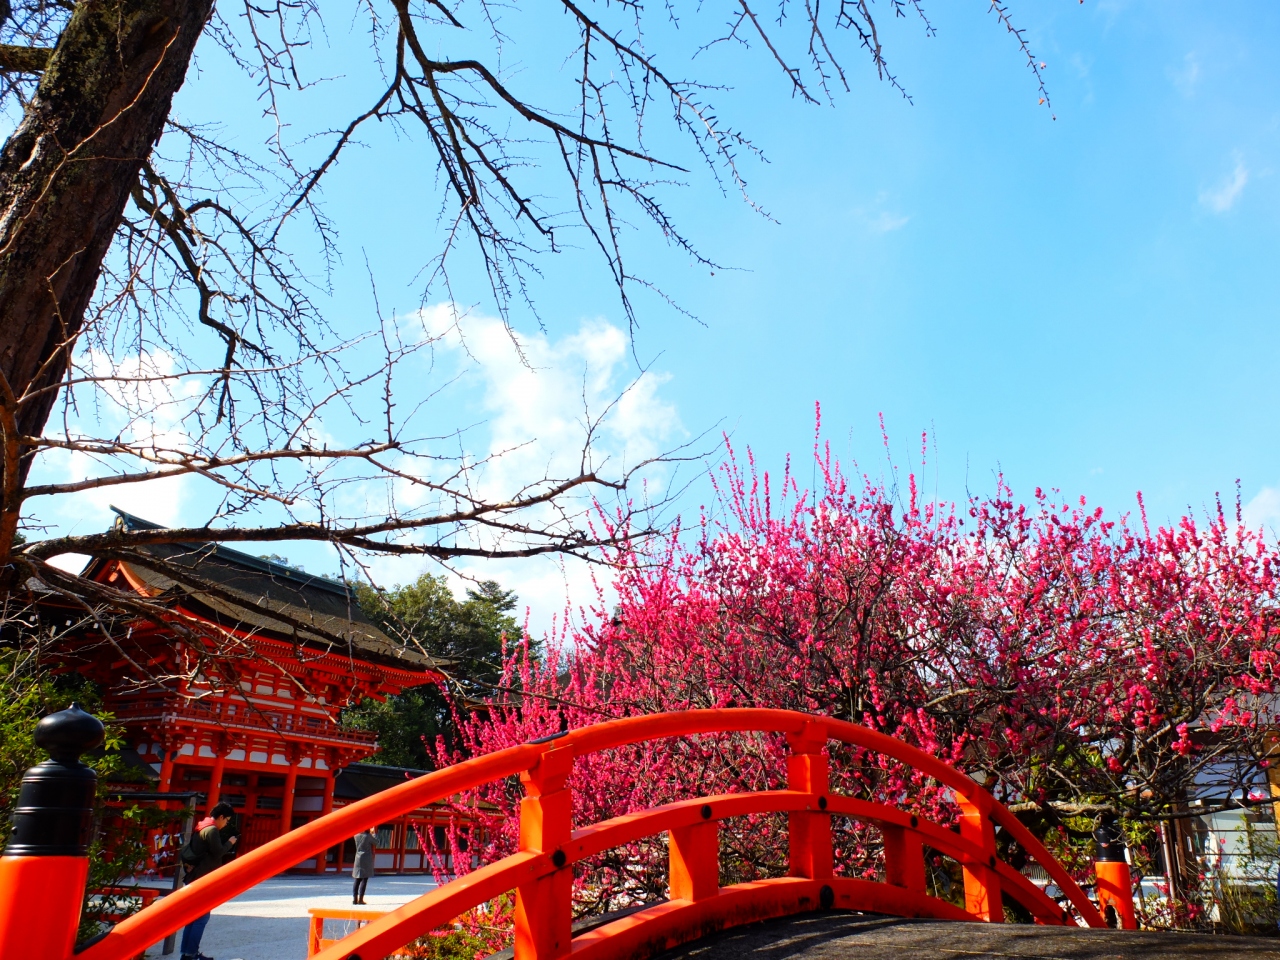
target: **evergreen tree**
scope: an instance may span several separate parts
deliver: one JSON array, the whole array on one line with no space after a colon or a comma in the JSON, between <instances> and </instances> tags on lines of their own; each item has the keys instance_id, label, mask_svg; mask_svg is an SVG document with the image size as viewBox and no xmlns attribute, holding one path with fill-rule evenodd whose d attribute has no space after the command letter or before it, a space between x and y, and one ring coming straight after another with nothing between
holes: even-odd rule
<instances>
[{"instance_id":1,"label":"evergreen tree","mask_svg":"<svg viewBox=\"0 0 1280 960\"><path fill-rule=\"evenodd\" d=\"M518 598L494 581L485 581L467 591L465 601L456 599L443 575L423 574L417 581L383 592L363 583L355 588L362 610L381 630L438 660L448 678L447 691L434 684L412 688L381 702L368 700L343 712L345 725L377 733L380 749L368 762L421 769L434 766L430 747L441 735L450 746L456 743L452 710L465 709L467 700L483 698L500 676L504 648L522 641L523 633L514 616Z\"/></svg>"}]
</instances>

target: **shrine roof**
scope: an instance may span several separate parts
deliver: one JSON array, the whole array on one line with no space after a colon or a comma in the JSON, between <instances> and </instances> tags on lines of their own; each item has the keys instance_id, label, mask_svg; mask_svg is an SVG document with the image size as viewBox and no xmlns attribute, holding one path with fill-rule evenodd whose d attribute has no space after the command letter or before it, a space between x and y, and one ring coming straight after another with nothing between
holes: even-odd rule
<instances>
[{"instance_id":1,"label":"shrine roof","mask_svg":"<svg viewBox=\"0 0 1280 960\"><path fill-rule=\"evenodd\" d=\"M354 763L342 768L335 776L334 797L349 800L360 800L412 779L425 775L430 771L373 764Z\"/></svg>"},{"instance_id":2,"label":"shrine roof","mask_svg":"<svg viewBox=\"0 0 1280 960\"><path fill-rule=\"evenodd\" d=\"M337 771L334 783L334 799L352 802L363 799L427 774L433 771L369 763L351 763ZM489 801L480 801L476 806L487 811L497 808Z\"/></svg>"},{"instance_id":3,"label":"shrine roof","mask_svg":"<svg viewBox=\"0 0 1280 960\"><path fill-rule=\"evenodd\" d=\"M364 615L349 584L213 543L154 544L136 548L138 552L186 569L218 589L218 594L181 583L138 562L123 562L129 573L156 596L178 600L192 612L209 617L220 625L257 633L267 633L292 641L295 633L294 625L269 615L273 612L304 625L296 631L298 638L311 647L336 648L334 636L345 638L353 650L381 661L396 661L403 668L433 670L447 664L390 637ZM162 526L112 507L125 529L163 529ZM94 558L82 575L93 578L106 561ZM315 626L316 634L304 629L307 624Z\"/></svg>"}]
</instances>

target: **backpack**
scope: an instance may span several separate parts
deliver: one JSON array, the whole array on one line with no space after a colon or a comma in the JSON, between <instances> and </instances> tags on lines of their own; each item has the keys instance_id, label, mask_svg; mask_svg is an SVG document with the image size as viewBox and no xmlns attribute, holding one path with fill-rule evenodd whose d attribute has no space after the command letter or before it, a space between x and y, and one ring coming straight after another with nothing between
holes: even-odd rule
<instances>
[{"instance_id":1,"label":"backpack","mask_svg":"<svg viewBox=\"0 0 1280 960\"><path fill-rule=\"evenodd\" d=\"M179 852L179 860L189 871L205 857L204 844L199 832L193 829L192 833ZM195 846L199 840L199 847Z\"/></svg>"}]
</instances>

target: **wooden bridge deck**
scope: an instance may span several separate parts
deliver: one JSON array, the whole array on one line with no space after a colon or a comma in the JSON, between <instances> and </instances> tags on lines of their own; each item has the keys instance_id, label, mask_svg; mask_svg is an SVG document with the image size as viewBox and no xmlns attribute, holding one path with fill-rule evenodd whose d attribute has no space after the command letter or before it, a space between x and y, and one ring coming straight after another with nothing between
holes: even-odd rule
<instances>
[{"instance_id":1,"label":"wooden bridge deck","mask_svg":"<svg viewBox=\"0 0 1280 960\"><path fill-rule=\"evenodd\" d=\"M1185 960L1280 960L1280 938L1238 937L1015 925L922 921L843 913L820 913L772 920L719 933L662 954L660 960L987 960Z\"/></svg>"}]
</instances>

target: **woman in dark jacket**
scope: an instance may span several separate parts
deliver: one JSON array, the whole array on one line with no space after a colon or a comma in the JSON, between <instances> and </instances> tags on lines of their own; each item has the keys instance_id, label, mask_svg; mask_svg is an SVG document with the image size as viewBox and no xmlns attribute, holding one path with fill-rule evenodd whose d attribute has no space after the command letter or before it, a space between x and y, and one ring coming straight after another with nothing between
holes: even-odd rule
<instances>
[{"instance_id":1,"label":"woman in dark jacket","mask_svg":"<svg viewBox=\"0 0 1280 960\"><path fill-rule=\"evenodd\" d=\"M375 865L374 855L376 836L374 827L354 837L355 855L352 871L353 883L353 904L363 905L368 879L374 875Z\"/></svg>"}]
</instances>

